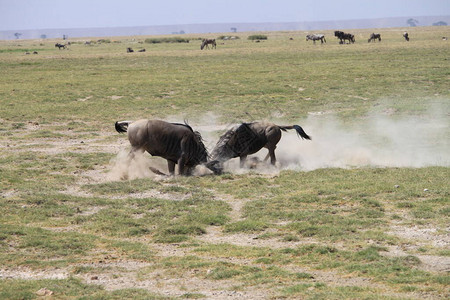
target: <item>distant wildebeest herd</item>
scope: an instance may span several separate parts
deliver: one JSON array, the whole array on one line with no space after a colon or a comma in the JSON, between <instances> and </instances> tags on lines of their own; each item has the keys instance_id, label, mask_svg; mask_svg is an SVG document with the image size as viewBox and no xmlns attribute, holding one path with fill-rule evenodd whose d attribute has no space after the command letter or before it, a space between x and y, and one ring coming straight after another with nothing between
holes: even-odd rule
<instances>
[{"instance_id":1,"label":"distant wildebeest herd","mask_svg":"<svg viewBox=\"0 0 450 300\"><path fill-rule=\"evenodd\" d=\"M339 44L346 44L346 40L347 41L349 45L351 43L355 43L355 38L353 34L342 32L344 31L334 31L334 35L339 39ZM322 34L310 34L306 35L306 41L310 40L314 40L313 41L315 45L315 41L320 40L321 40L322 45L325 41L326 44L325 36ZM380 43L381 41L381 34L377 33L372 33L369 38L367 42L375 42L377 39ZM409 41L409 35L406 31L405 33L404 31L403 36L406 41ZM442 40L446 40L445 36Z\"/></svg>"},{"instance_id":2,"label":"distant wildebeest herd","mask_svg":"<svg viewBox=\"0 0 450 300\"><path fill-rule=\"evenodd\" d=\"M178 175L191 175L194 168L199 165L203 165L215 174L222 174L225 162L233 158L239 157L241 168L245 165L247 156L255 153L265 147L269 150L264 162L270 157L271 164L275 165L276 161L275 150L283 132L294 128L301 139L312 140L299 125L281 126L272 123L256 122L239 124L225 132L219 139L210 155L205 147L201 134L186 123L171 123L159 120L149 120L145 119L136 121L116 121L115 126L116 131L120 133L127 132L128 137L131 147L128 157L129 162L134 159L136 153L147 152L153 156L161 157L167 160L169 174L175 175L175 165L178 165ZM158 174L165 174L151 167L152 171Z\"/></svg>"},{"instance_id":3,"label":"distant wildebeest herd","mask_svg":"<svg viewBox=\"0 0 450 300\"><path fill-rule=\"evenodd\" d=\"M354 35L350 33L346 33L342 31L334 31L334 36L339 39L339 44L353 44L356 40ZM217 46L216 39L211 39L203 38L200 47L201 50L208 49L216 49ZM312 40L314 44L318 41L321 41L321 45L322 44L326 43L325 34L307 34L306 37L306 41ZM368 43L377 41L381 42L381 34L377 33L372 33L369 38ZM68 42L63 44L57 42L54 46L60 50L63 49L69 49L68 47L72 43ZM146 49L134 50L130 47L126 48L126 53L141 52L146 52ZM410 40L408 32L404 32L402 35L406 42ZM91 41L87 41L83 44L87 45L91 45ZM447 38L443 36L442 40L447 40ZM32 54L38 54L36 51ZM26 52L25 54L30 54L30 52ZM293 40L292 36L289 40Z\"/></svg>"}]
</instances>

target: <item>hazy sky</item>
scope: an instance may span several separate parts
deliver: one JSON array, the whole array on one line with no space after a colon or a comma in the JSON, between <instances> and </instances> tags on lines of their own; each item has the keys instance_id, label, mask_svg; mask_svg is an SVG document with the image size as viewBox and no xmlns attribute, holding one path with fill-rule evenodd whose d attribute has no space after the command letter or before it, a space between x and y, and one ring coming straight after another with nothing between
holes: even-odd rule
<instances>
[{"instance_id":1,"label":"hazy sky","mask_svg":"<svg viewBox=\"0 0 450 300\"><path fill-rule=\"evenodd\" d=\"M450 0L300 0L142 0L0 0L0 30L14 30L60 28L109 27L189 24L218 23L288 22L339 20L373 18L450 15Z\"/></svg>"}]
</instances>

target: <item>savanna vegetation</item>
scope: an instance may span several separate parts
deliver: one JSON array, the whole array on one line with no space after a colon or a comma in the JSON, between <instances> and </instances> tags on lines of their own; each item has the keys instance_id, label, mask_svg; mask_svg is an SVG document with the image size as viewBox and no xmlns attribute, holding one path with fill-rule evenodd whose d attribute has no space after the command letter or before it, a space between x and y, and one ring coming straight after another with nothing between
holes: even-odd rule
<instances>
[{"instance_id":1,"label":"savanna vegetation","mask_svg":"<svg viewBox=\"0 0 450 300\"><path fill-rule=\"evenodd\" d=\"M108 176L120 151L129 147L125 136L114 131L114 121L156 118L180 122L187 120L202 133L208 132L206 143L211 146L226 125L244 121L263 120L301 123L313 114L323 121L333 118L345 126L359 126L373 113L394 119L414 117L425 122L432 117L430 107L449 117L449 44L441 38L448 35L448 27L409 27L410 41L402 39L403 28L381 29L382 42L366 43L373 30L352 30L357 43L340 46L330 30L325 32L327 44L315 44L305 42L306 32L262 32L267 39L255 44L246 33L232 33L240 39L221 40L215 50L200 50L201 35L186 35L189 43L166 43L175 37L109 37L110 42L85 45L80 38L65 50L54 48L55 40L26 40L0 41L0 187L0 299L31 299L50 294L57 298L104 299L242 298L369 299L443 299L449 297L449 161L429 167L389 167L319 168L311 171L286 169L264 174L255 171L229 172L219 176L166 177L153 175L145 178L111 180ZM435 144L448 144L450 133L447 118ZM126 53L126 47L140 48L145 46L147 52Z\"/></svg>"}]
</instances>

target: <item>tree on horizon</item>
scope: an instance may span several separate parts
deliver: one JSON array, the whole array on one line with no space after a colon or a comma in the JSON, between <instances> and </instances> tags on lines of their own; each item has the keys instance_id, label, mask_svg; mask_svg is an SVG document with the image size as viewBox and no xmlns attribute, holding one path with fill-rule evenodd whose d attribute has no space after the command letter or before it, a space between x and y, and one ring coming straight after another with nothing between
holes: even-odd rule
<instances>
[{"instance_id":1,"label":"tree on horizon","mask_svg":"<svg viewBox=\"0 0 450 300\"><path fill-rule=\"evenodd\" d=\"M406 23L412 27L416 27L419 22L419 21L412 18L408 19Z\"/></svg>"}]
</instances>

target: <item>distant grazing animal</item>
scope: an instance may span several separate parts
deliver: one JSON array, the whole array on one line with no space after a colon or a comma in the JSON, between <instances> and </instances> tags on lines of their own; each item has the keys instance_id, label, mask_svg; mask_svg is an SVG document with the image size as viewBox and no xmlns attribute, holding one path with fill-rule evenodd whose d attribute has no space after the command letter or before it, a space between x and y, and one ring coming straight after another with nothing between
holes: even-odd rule
<instances>
[{"instance_id":1,"label":"distant grazing animal","mask_svg":"<svg viewBox=\"0 0 450 300\"><path fill-rule=\"evenodd\" d=\"M346 39L347 41L348 39L349 43L354 43L355 41L354 35L349 33L345 33L341 31L335 31L335 36L339 38L340 40L339 44L344 44Z\"/></svg>"},{"instance_id":2,"label":"distant grazing animal","mask_svg":"<svg viewBox=\"0 0 450 300\"><path fill-rule=\"evenodd\" d=\"M404 31L403 36L407 42L408 40L409 42L409 35L406 31L405 33Z\"/></svg>"},{"instance_id":3,"label":"distant grazing animal","mask_svg":"<svg viewBox=\"0 0 450 300\"><path fill-rule=\"evenodd\" d=\"M314 43L314 45L317 40L320 40L323 45L324 41L326 44L326 40L324 35L322 34L313 34L311 35L307 35L306 37L306 41L311 40L313 40Z\"/></svg>"},{"instance_id":4,"label":"distant grazing animal","mask_svg":"<svg viewBox=\"0 0 450 300\"><path fill-rule=\"evenodd\" d=\"M59 49L60 51L62 47L62 49L67 49L67 46L64 44L56 43L55 46L56 47L60 48Z\"/></svg>"},{"instance_id":5,"label":"distant grazing animal","mask_svg":"<svg viewBox=\"0 0 450 300\"><path fill-rule=\"evenodd\" d=\"M206 163L208 158L208 153L199 132L193 130L188 124L170 123L159 120L149 120L145 119L136 121L117 121L114 128L120 133L127 132L129 141L132 147L128 156L130 160L134 158L136 152L142 152L146 151L153 156L158 156L166 159L168 163L168 170L171 175L175 175L175 165L178 163L179 175L190 175L194 167L202 163ZM150 169L155 172L152 168Z\"/></svg>"},{"instance_id":6,"label":"distant grazing animal","mask_svg":"<svg viewBox=\"0 0 450 300\"><path fill-rule=\"evenodd\" d=\"M381 43L381 35L379 34L372 33L369 39L368 40L369 44L372 40L374 43L377 38Z\"/></svg>"},{"instance_id":7,"label":"distant grazing animal","mask_svg":"<svg viewBox=\"0 0 450 300\"><path fill-rule=\"evenodd\" d=\"M91 41L85 41L85 43L83 44L87 45L91 45Z\"/></svg>"},{"instance_id":8,"label":"distant grazing animal","mask_svg":"<svg viewBox=\"0 0 450 300\"><path fill-rule=\"evenodd\" d=\"M38 54L38 52L36 51L34 51L33 54Z\"/></svg>"},{"instance_id":9,"label":"distant grazing animal","mask_svg":"<svg viewBox=\"0 0 450 300\"><path fill-rule=\"evenodd\" d=\"M127 53L133 53L134 51L132 48L128 47L127 49Z\"/></svg>"},{"instance_id":10,"label":"distant grazing animal","mask_svg":"<svg viewBox=\"0 0 450 300\"><path fill-rule=\"evenodd\" d=\"M211 49L212 48L216 49L216 40L214 39L203 39L202 42L200 49L203 50L206 46L206 49L209 49L209 46L207 45L211 45Z\"/></svg>"},{"instance_id":11,"label":"distant grazing animal","mask_svg":"<svg viewBox=\"0 0 450 300\"><path fill-rule=\"evenodd\" d=\"M145 49L142 49L138 50L138 52L145 52L147 50Z\"/></svg>"},{"instance_id":12,"label":"distant grazing animal","mask_svg":"<svg viewBox=\"0 0 450 300\"><path fill-rule=\"evenodd\" d=\"M282 132L291 129L295 129L298 135L303 139L311 140L311 137L305 133L303 129L299 125L285 126L280 126L272 123L256 122L251 123L243 123L234 127L223 134L216 145L211 154L211 161L206 165L218 175L223 171L223 163L228 160L239 156L241 168L244 166L247 156L255 153L264 147L269 151L264 161L270 157L272 166L276 163L275 149L277 144L281 138Z\"/></svg>"},{"instance_id":13,"label":"distant grazing animal","mask_svg":"<svg viewBox=\"0 0 450 300\"><path fill-rule=\"evenodd\" d=\"M442 40L447 40L447 37L442 37Z\"/></svg>"}]
</instances>

